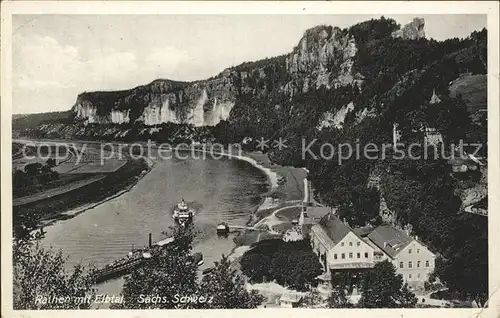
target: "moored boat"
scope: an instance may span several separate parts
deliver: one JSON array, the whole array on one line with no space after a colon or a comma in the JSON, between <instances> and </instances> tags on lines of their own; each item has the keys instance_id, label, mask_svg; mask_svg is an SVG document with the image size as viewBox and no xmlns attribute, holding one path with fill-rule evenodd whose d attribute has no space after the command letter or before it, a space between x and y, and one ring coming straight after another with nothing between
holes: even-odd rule
<instances>
[{"instance_id":1,"label":"moored boat","mask_svg":"<svg viewBox=\"0 0 500 318\"><path fill-rule=\"evenodd\" d=\"M229 225L225 222L221 222L223 223L218 224L216 230L218 235L226 235L228 234L230 230Z\"/></svg>"}]
</instances>

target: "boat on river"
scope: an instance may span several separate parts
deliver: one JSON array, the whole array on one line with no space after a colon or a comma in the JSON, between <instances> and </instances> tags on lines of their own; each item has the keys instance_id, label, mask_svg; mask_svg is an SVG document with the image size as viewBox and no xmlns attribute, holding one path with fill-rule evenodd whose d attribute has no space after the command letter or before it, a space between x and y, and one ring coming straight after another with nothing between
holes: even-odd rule
<instances>
[{"instance_id":1,"label":"boat on river","mask_svg":"<svg viewBox=\"0 0 500 318\"><path fill-rule=\"evenodd\" d=\"M191 207L182 199L181 202L176 205L173 212L173 217L176 222L181 225L185 225L192 222L195 212L195 210Z\"/></svg>"},{"instance_id":2,"label":"boat on river","mask_svg":"<svg viewBox=\"0 0 500 318\"><path fill-rule=\"evenodd\" d=\"M218 235L221 236L226 236L228 235L230 230L229 225L225 222L221 222L223 223L218 224L216 230Z\"/></svg>"}]
</instances>

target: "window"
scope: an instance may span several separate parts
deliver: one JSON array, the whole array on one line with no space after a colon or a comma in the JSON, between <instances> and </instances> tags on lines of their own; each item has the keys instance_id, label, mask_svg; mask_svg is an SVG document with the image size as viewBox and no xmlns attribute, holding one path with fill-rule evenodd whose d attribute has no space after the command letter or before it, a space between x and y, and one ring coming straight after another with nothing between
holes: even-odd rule
<instances>
[{"instance_id":1,"label":"window","mask_svg":"<svg viewBox=\"0 0 500 318\"><path fill-rule=\"evenodd\" d=\"M408 267L411 268L412 268L412 261L409 261L408 263Z\"/></svg>"},{"instance_id":2,"label":"window","mask_svg":"<svg viewBox=\"0 0 500 318\"><path fill-rule=\"evenodd\" d=\"M420 266L421 261L417 261L417 268L421 267Z\"/></svg>"},{"instance_id":3,"label":"window","mask_svg":"<svg viewBox=\"0 0 500 318\"><path fill-rule=\"evenodd\" d=\"M353 243L351 242L349 242L349 246L353 246Z\"/></svg>"},{"instance_id":4,"label":"window","mask_svg":"<svg viewBox=\"0 0 500 318\"><path fill-rule=\"evenodd\" d=\"M338 257L336 253L335 252L334 256L335 261Z\"/></svg>"},{"instance_id":5,"label":"window","mask_svg":"<svg viewBox=\"0 0 500 318\"><path fill-rule=\"evenodd\" d=\"M426 262L425 266L428 267L429 267L429 261L426 261Z\"/></svg>"},{"instance_id":6,"label":"window","mask_svg":"<svg viewBox=\"0 0 500 318\"><path fill-rule=\"evenodd\" d=\"M357 256L358 260L361 256L361 255L358 251Z\"/></svg>"},{"instance_id":7,"label":"window","mask_svg":"<svg viewBox=\"0 0 500 318\"><path fill-rule=\"evenodd\" d=\"M341 242L341 246L344 246L344 242Z\"/></svg>"},{"instance_id":8,"label":"window","mask_svg":"<svg viewBox=\"0 0 500 318\"><path fill-rule=\"evenodd\" d=\"M417 277L420 278L420 273L419 274L418 272Z\"/></svg>"},{"instance_id":9,"label":"window","mask_svg":"<svg viewBox=\"0 0 500 318\"><path fill-rule=\"evenodd\" d=\"M416 253L419 254L420 249L418 249L417 248Z\"/></svg>"},{"instance_id":10,"label":"window","mask_svg":"<svg viewBox=\"0 0 500 318\"><path fill-rule=\"evenodd\" d=\"M358 240L357 244L358 248L360 246L360 242Z\"/></svg>"},{"instance_id":11,"label":"window","mask_svg":"<svg viewBox=\"0 0 500 318\"><path fill-rule=\"evenodd\" d=\"M349 254L349 258L353 258L353 254L351 251Z\"/></svg>"},{"instance_id":12,"label":"window","mask_svg":"<svg viewBox=\"0 0 500 318\"><path fill-rule=\"evenodd\" d=\"M366 251L364 255L366 259L367 257L368 259L368 253Z\"/></svg>"},{"instance_id":13,"label":"window","mask_svg":"<svg viewBox=\"0 0 500 318\"><path fill-rule=\"evenodd\" d=\"M408 252L410 255L412 253L412 249L409 249Z\"/></svg>"},{"instance_id":14,"label":"window","mask_svg":"<svg viewBox=\"0 0 500 318\"><path fill-rule=\"evenodd\" d=\"M412 278L412 274L409 274L408 278L409 277L410 280Z\"/></svg>"},{"instance_id":15,"label":"window","mask_svg":"<svg viewBox=\"0 0 500 318\"><path fill-rule=\"evenodd\" d=\"M399 265L400 268L403 268L404 266L403 262L400 262Z\"/></svg>"},{"instance_id":16,"label":"window","mask_svg":"<svg viewBox=\"0 0 500 318\"><path fill-rule=\"evenodd\" d=\"M345 259L345 253L342 253L341 256L342 259Z\"/></svg>"}]
</instances>

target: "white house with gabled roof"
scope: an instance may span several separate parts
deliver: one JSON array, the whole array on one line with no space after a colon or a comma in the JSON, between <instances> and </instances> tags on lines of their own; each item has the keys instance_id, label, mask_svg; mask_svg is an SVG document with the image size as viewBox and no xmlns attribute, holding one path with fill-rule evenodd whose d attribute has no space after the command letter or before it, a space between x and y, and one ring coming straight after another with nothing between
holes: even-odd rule
<instances>
[{"instance_id":1,"label":"white house with gabled roof","mask_svg":"<svg viewBox=\"0 0 500 318\"><path fill-rule=\"evenodd\" d=\"M384 255L380 260L387 259L395 266L397 273L402 275L404 281L413 287L422 287L424 282L428 280L430 274L434 271L435 265L435 260L436 256L421 242L416 238L409 236L406 231L397 229L390 225L381 225L369 233L367 237Z\"/></svg>"},{"instance_id":2,"label":"white house with gabled roof","mask_svg":"<svg viewBox=\"0 0 500 318\"><path fill-rule=\"evenodd\" d=\"M374 264L374 251L372 247L364 241L361 237L354 233L350 227L333 214L329 214L321 219L319 223L311 227L310 236L310 240L313 251L317 254L326 272L348 270L360 270L373 268Z\"/></svg>"}]
</instances>

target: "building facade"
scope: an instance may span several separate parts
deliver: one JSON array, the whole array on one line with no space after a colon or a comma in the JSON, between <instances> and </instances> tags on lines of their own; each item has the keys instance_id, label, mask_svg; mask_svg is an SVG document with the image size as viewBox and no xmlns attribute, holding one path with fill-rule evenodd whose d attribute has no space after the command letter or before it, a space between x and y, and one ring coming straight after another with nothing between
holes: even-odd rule
<instances>
[{"instance_id":1,"label":"building facade","mask_svg":"<svg viewBox=\"0 0 500 318\"><path fill-rule=\"evenodd\" d=\"M317 254L326 272L345 270L356 270L369 269L374 266L374 249L359 236L354 233L351 228L337 217L331 214L322 218L319 224L312 226L310 234L311 240L310 240L313 251Z\"/></svg>"},{"instance_id":2,"label":"building facade","mask_svg":"<svg viewBox=\"0 0 500 318\"><path fill-rule=\"evenodd\" d=\"M404 281L414 288L423 287L423 285L428 279L430 274L434 271L435 265L435 260L436 256L421 242L416 238L411 237L406 231L397 229L389 225L381 225L369 233L367 237L373 244L377 248L377 252L382 252L384 255L377 260L379 261L387 259L395 266L397 273L402 275Z\"/></svg>"},{"instance_id":3,"label":"building facade","mask_svg":"<svg viewBox=\"0 0 500 318\"><path fill-rule=\"evenodd\" d=\"M310 243L313 250L317 255L324 269L327 278L331 273L348 271L355 272L361 272L372 269L376 263L387 260L393 264L397 273L402 275L403 280L413 288L421 288L434 270L436 256L421 242L416 238L411 237L407 231L401 230L387 224L372 228L362 234L358 231L355 231L333 214L329 214L321 219L319 223L312 226L310 232Z\"/></svg>"}]
</instances>

